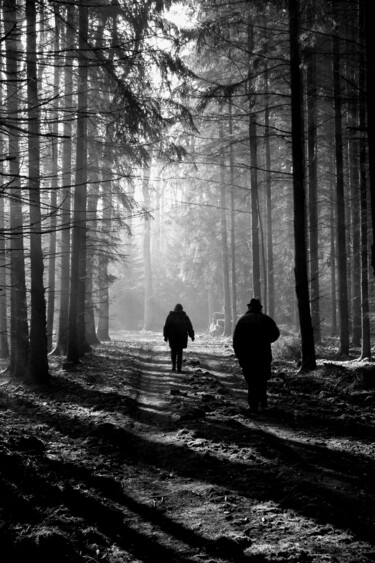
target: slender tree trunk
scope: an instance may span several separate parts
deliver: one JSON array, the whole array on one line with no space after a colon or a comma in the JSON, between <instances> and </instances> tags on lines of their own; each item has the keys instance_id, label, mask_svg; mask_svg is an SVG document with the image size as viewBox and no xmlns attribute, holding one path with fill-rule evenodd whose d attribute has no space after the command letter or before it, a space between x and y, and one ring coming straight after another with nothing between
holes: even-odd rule
<instances>
[{"instance_id":1,"label":"slender tree trunk","mask_svg":"<svg viewBox=\"0 0 375 563\"><path fill-rule=\"evenodd\" d=\"M337 324L337 296L336 267L336 252L335 229L336 222L335 219L335 204L333 200L330 204L330 258L331 280L331 336L337 336L338 329ZM332 183L330 193L334 193L333 181ZM333 173L333 164L331 167L332 175Z\"/></svg>"},{"instance_id":2,"label":"slender tree trunk","mask_svg":"<svg viewBox=\"0 0 375 563\"><path fill-rule=\"evenodd\" d=\"M349 355L349 322L348 299L347 268L346 237L345 205L344 184L343 155L342 116L342 103L340 77L340 62L339 39L336 31L333 37L333 76L334 98L335 120L335 149L336 171L336 194L337 216L337 245L338 267L339 302L340 324L340 344L339 355L345 357ZM334 11L335 9L335 3L333 0L332 5Z\"/></svg>"},{"instance_id":3,"label":"slender tree trunk","mask_svg":"<svg viewBox=\"0 0 375 563\"><path fill-rule=\"evenodd\" d=\"M43 279L44 268L41 235L42 228L40 203L40 124L36 56L37 51L36 40L36 5L35 0L26 0L27 36L27 51L26 55L27 73L28 116L29 120L28 135L29 181L30 215L30 250L31 272L31 305L30 342L28 372L28 377L32 383L47 384L50 379L47 353L46 306Z\"/></svg>"},{"instance_id":4,"label":"slender tree trunk","mask_svg":"<svg viewBox=\"0 0 375 563\"><path fill-rule=\"evenodd\" d=\"M371 342L370 319L369 286L369 264L368 255L369 251L368 238L368 215L367 192L367 179L366 170L367 166L366 153L366 139L362 133L359 143L360 157L359 155L360 163L359 169L360 173L360 231L361 239L360 243L361 249L361 279L360 277L361 286L361 359L371 359ZM366 125L366 110L363 92L365 91L365 58L363 50L361 48L359 62L359 97L358 101L359 109L359 127L360 131L365 131ZM364 20L365 15L362 3L360 1L359 10L359 26L360 36L363 31L365 25Z\"/></svg>"},{"instance_id":5,"label":"slender tree trunk","mask_svg":"<svg viewBox=\"0 0 375 563\"><path fill-rule=\"evenodd\" d=\"M373 9L374 5L373 0L360 0L363 2L364 16L365 45L366 59L366 75L367 97L367 120L369 172L370 187L371 207L372 231L372 262L373 273L375 276L375 109L374 105L375 93L375 64L374 60L375 44L375 39L373 25Z\"/></svg>"},{"instance_id":6,"label":"slender tree trunk","mask_svg":"<svg viewBox=\"0 0 375 563\"><path fill-rule=\"evenodd\" d=\"M308 161L309 195L309 224L310 246L310 267L311 289L311 311L315 342L320 344L321 338L320 313L320 297L318 239L319 223L317 190L318 192L317 179L318 162L317 147L317 95L316 72L316 58L315 51L313 48L308 50L307 77L307 139ZM315 3L314 0L310 6L310 13L315 14Z\"/></svg>"},{"instance_id":7,"label":"slender tree trunk","mask_svg":"<svg viewBox=\"0 0 375 563\"><path fill-rule=\"evenodd\" d=\"M232 101L232 97L229 98L229 126L230 148L229 152L230 164L230 173L231 185L230 200L231 204L230 219L230 230L231 264L231 272L232 304L232 330L233 332L237 321L237 290L236 267L236 251L235 228L235 189L234 166L233 139L233 120Z\"/></svg>"},{"instance_id":8,"label":"slender tree trunk","mask_svg":"<svg viewBox=\"0 0 375 563\"><path fill-rule=\"evenodd\" d=\"M5 359L9 357L8 333L7 312L7 279L6 272L7 274L6 255L6 239L0 234L0 358ZM5 209L3 196L1 194L0 199L0 233L5 230ZM2 135L0 132L0 154L4 154L4 151L2 139ZM2 161L0 164L0 177L4 177L4 167Z\"/></svg>"},{"instance_id":9,"label":"slender tree trunk","mask_svg":"<svg viewBox=\"0 0 375 563\"><path fill-rule=\"evenodd\" d=\"M358 129L359 125L359 109L357 90L359 83L359 50L353 51L358 42L358 31L353 24L358 18L359 1L349 4L344 14L345 32L346 39L343 43L345 51L344 62L345 77L344 82L344 97L347 103L344 107L346 138L346 172L348 179L350 205L347 206L347 225L349 225L347 244L347 256L349 256L350 269L348 277L348 294L350 306L351 332L351 345L358 348L361 344L361 292L360 281L361 277L360 220L360 196L359 149Z\"/></svg>"},{"instance_id":10,"label":"slender tree trunk","mask_svg":"<svg viewBox=\"0 0 375 563\"><path fill-rule=\"evenodd\" d=\"M3 234L6 228L5 207L4 197L5 185L3 184L3 180L5 177L5 169L3 159L0 159L0 178L2 179L2 184L0 187L0 358L5 359L9 359L8 331L7 312L7 262L6 258L7 254L7 249L6 238ZM5 153L4 133L0 132L0 156ZM1 106L4 104L3 85L0 80L0 102ZM2 71L2 65L0 60L0 71Z\"/></svg>"},{"instance_id":11,"label":"slender tree trunk","mask_svg":"<svg viewBox=\"0 0 375 563\"><path fill-rule=\"evenodd\" d=\"M224 155L223 130L222 123L220 123L220 145L221 149L220 154L220 225L222 256L223 296L224 294L224 329L223 336L229 336L232 332L232 323L231 312L230 293L229 270L229 259L227 233L226 200L226 187L225 170Z\"/></svg>"},{"instance_id":12,"label":"slender tree trunk","mask_svg":"<svg viewBox=\"0 0 375 563\"><path fill-rule=\"evenodd\" d=\"M64 111L66 118L64 122L63 132L64 136L62 143L62 178L61 201L60 205L61 209L61 219L60 223L61 231L61 266L60 302L58 334L57 343L53 353L59 355L66 356L68 349L69 311L70 277L70 225L71 217L72 149L71 139L72 137L72 125L70 117L73 106L73 85L72 70L74 41L72 31L74 28L74 6L70 3L67 7L67 20L65 42L65 47L66 51L64 65Z\"/></svg>"},{"instance_id":13,"label":"slender tree trunk","mask_svg":"<svg viewBox=\"0 0 375 563\"><path fill-rule=\"evenodd\" d=\"M351 203L349 211L350 215L352 238L352 255L351 276L352 298L351 296L352 322L352 345L356 347L360 346L361 342L361 300L360 277L361 277L360 252L360 197L359 174L359 168L358 164L359 154L358 142L353 133L348 140L348 160ZM358 123L357 108L352 106L347 114L351 116L351 120L348 124L348 129L357 129Z\"/></svg>"},{"instance_id":14,"label":"slender tree trunk","mask_svg":"<svg viewBox=\"0 0 375 563\"><path fill-rule=\"evenodd\" d=\"M50 352L53 347L54 328L55 308L56 282L56 260L57 238L56 234L57 224L56 210L57 208L57 186L52 187L50 200L51 212L50 227L51 231L49 239L49 249L48 278L48 294L47 317L47 348ZM53 177L56 178L57 169L53 165L52 170ZM57 153L57 145L55 145L53 150Z\"/></svg>"},{"instance_id":15,"label":"slender tree trunk","mask_svg":"<svg viewBox=\"0 0 375 563\"><path fill-rule=\"evenodd\" d=\"M108 252L104 252L104 248L110 244L111 218L112 213L111 198L110 194L112 190L111 183L111 172L104 169L103 174L102 205L103 203L102 228L102 248L99 254L99 264L98 268L99 272L98 276L99 282L99 310L97 332L98 338L102 341L110 341L109 328L109 282L108 269L109 261Z\"/></svg>"},{"instance_id":16,"label":"slender tree trunk","mask_svg":"<svg viewBox=\"0 0 375 563\"><path fill-rule=\"evenodd\" d=\"M51 207L49 253L48 282L47 326L47 349L51 352L53 345L54 322L55 312L55 296L56 292L55 288L56 280L56 258L57 238L56 234L57 220L57 202L58 180L58 151L59 145L58 141L59 103L58 99L59 93L59 78L60 74L58 65L56 59L54 70L54 97L56 98L54 102L54 108L51 113L53 137L51 141L52 158L51 175L51 188L50 203ZM59 8L54 5L55 25L54 50L56 54L59 52L60 38L60 21Z\"/></svg>"},{"instance_id":17,"label":"slender tree trunk","mask_svg":"<svg viewBox=\"0 0 375 563\"><path fill-rule=\"evenodd\" d=\"M269 107L268 82L268 68L266 65L265 72L266 93L265 104L265 136L264 140L265 160L265 166L266 170L265 175L266 205L266 220L267 242L267 287L268 289L267 310L270 316L274 318L275 312L275 289L274 270L273 247L273 232L272 209L272 187L271 164L270 135L270 120L269 116L270 112Z\"/></svg>"},{"instance_id":18,"label":"slender tree trunk","mask_svg":"<svg viewBox=\"0 0 375 563\"><path fill-rule=\"evenodd\" d=\"M364 140L361 140L360 161L361 179L360 183L361 189L361 211L360 215L361 235L361 275L360 279L361 291L361 359L371 359L371 342L370 319L369 289L368 270L368 220L367 197L366 164L366 149ZM364 115L361 121L364 126Z\"/></svg>"},{"instance_id":19,"label":"slender tree trunk","mask_svg":"<svg viewBox=\"0 0 375 563\"><path fill-rule=\"evenodd\" d=\"M109 310L110 306L109 295L108 266L108 257L102 252L99 257L99 309L97 331L97 336L102 342L111 340L109 332Z\"/></svg>"},{"instance_id":20,"label":"slender tree trunk","mask_svg":"<svg viewBox=\"0 0 375 563\"><path fill-rule=\"evenodd\" d=\"M215 312L214 299L212 289L211 287L207 289L207 293L208 313L208 327L209 329L213 318L213 313Z\"/></svg>"},{"instance_id":21,"label":"slender tree trunk","mask_svg":"<svg viewBox=\"0 0 375 563\"><path fill-rule=\"evenodd\" d=\"M145 211L144 218L143 251L144 269L144 319L143 330L151 330L153 323L153 292L152 273L151 250L151 218L149 214L150 208L150 194L149 189L151 169L151 163L148 169L146 164L143 173L142 189L143 193L143 199Z\"/></svg>"},{"instance_id":22,"label":"slender tree trunk","mask_svg":"<svg viewBox=\"0 0 375 563\"><path fill-rule=\"evenodd\" d=\"M253 295L261 300L261 280L260 257L259 228L259 208L258 185L258 150L257 127L256 117L254 109L255 102L253 93L254 89L252 72L255 65L252 63L251 58L254 48L253 41L253 26L249 22L248 29L248 51L250 59L249 64L248 88L249 90L249 132L250 154L250 171L251 193L251 221L252 243L253 279Z\"/></svg>"},{"instance_id":23,"label":"slender tree trunk","mask_svg":"<svg viewBox=\"0 0 375 563\"><path fill-rule=\"evenodd\" d=\"M90 345L96 345L101 344L96 333L95 323L94 302L93 291L94 293L94 283L93 285L96 257L97 237L95 233L98 231L97 218L99 191L97 173L91 172L93 181L90 186L88 197L87 207L88 217L90 221L87 236L88 247L87 254L86 294L85 313L85 341Z\"/></svg>"},{"instance_id":24,"label":"slender tree trunk","mask_svg":"<svg viewBox=\"0 0 375 563\"><path fill-rule=\"evenodd\" d=\"M250 154L250 162L251 170L250 174L251 180L251 203L252 245L253 267L253 295L261 300L261 284L260 253L259 220L259 207L258 184L257 140L257 126L255 114L252 110L249 119Z\"/></svg>"},{"instance_id":25,"label":"slender tree trunk","mask_svg":"<svg viewBox=\"0 0 375 563\"><path fill-rule=\"evenodd\" d=\"M290 65L291 77L291 96L293 183L294 209L295 268L295 278L302 346L302 359L301 372L316 368L315 350L313 332L311 321L307 266L305 203L305 175L304 166L305 162L304 151L303 114L301 64L299 45L299 2L295 0L289 0Z\"/></svg>"},{"instance_id":26,"label":"slender tree trunk","mask_svg":"<svg viewBox=\"0 0 375 563\"><path fill-rule=\"evenodd\" d=\"M86 255L86 212L87 190L87 123L88 83L88 69L86 56L88 32L88 17L86 4L79 3L79 39L78 62L79 75L78 96L77 129L76 170L74 194L74 204L72 238L70 300L69 298L69 325L67 363L77 364L82 356L87 350L85 339L85 324L84 319L85 305Z\"/></svg>"},{"instance_id":27,"label":"slender tree trunk","mask_svg":"<svg viewBox=\"0 0 375 563\"><path fill-rule=\"evenodd\" d=\"M11 312L10 341L11 345L10 372L13 378L22 379L26 377L27 371L29 348L27 314L23 229L22 194L21 188L20 171L19 133L18 128L20 116L18 97L19 78L18 71L19 48L18 39L17 5L15 0L3 0L4 29L6 38L6 73L7 77L6 88L7 110L7 119L14 127L8 132L9 172L9 188L11 197L10 208L10 218L11 240L10 244L11 272Z\"/></svg>"}]
</instances>

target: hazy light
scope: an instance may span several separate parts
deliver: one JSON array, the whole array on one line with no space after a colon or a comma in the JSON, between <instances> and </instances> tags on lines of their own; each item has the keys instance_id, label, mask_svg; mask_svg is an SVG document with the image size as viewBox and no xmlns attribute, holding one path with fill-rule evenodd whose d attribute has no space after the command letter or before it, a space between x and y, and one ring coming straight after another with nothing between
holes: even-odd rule
<instances>
[{"instance_id":1,"label":"hazy light","mask_svg":"<svg viewBox=\"0 0 375 563\"><path fill-rule=\"evenodd\" d=\"M173 4L169 10L165 12L165 18L170 21L180 29L191 29L196 23L196 18L197 10L193 10L191 6L189 6L184 3L179 2L174 4Z\"/></svg>"}]
</instances>

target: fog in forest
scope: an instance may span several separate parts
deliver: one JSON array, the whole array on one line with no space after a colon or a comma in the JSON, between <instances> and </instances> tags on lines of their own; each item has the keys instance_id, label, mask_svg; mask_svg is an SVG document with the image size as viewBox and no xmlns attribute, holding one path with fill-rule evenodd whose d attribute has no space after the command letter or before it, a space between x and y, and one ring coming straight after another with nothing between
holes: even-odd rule
<instances>
[{"instance_id":1,"label":"fog in forest","mask_svg":"<svg viewBox=\"0 0 375 563\"><path fill-rule=\"evenodd\" d=\"M326 338L335 337L339 354L347 357L351 345L361 348L363 358L371 355L374 283L371 268L374 215L373 116L370 102L373 90L372 38L367 26L368 2L321 2L317 0L278 2L123 2L61 3L6 0L2 6L2 124L0 144L2 178L0 268L0 350L5 359L11 352L11 372L20 375L25 372L48 375L47 354L53 352L75 364L90 346L111 338L111 331L128 330L161 331L165 316L180 302L199 331L206 333L215 319L214 335L229 336L252 296L261 299L265 311L300 339L304 365L314 368L315 345Z\"/></svg>"},{"instance_id":2,"label":"fog in forest","mask_svg":"<svg viewBox=\"0 0 375 563\"><path fill-rule=\"evenodd\" d=\"M136 563L323 563L368 563L375 560L375 370L374 366L375 308L375 39L372 0L2 0L0 7L0 563Z\"/></svg>"}]
</instances>

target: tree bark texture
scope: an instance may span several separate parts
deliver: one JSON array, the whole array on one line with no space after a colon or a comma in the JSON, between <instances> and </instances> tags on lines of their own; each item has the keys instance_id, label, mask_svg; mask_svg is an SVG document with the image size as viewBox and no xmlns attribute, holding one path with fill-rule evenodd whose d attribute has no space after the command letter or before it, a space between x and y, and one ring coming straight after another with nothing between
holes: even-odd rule
<instances>
[{"instance_id":1,"label":"tree bark texture","mask_svg":"<svg viewBox=\"0 0 375 563\"><path fill-rule=\"evenodd\" d=\"M110 341L109 328L109 281L108 272L109 260L108 253L104 251L105 246L110 244L109 237L110 237L112 214L112 198L111 193L112 189L111 182L111 172L104 170L102 173L103 178L102 199L103 212L102 219L102 235L103 239L101 252L99 253L98 280L99 289L98 293L99 297L99 308L97 332L97 337L102 341Z\"/></svg>"},{"instance_id":2,"label":"tree bark texture","mask_svg":"<svg viewBox=\"0 0 375 563\"><path fill-rule=\"evenodd\" d=\"M79 34L78 67L79 76L78 81L77 139L76 156L76 168L74 194L74 203L72 237L70 298L69 303L69 327L67 361L76 365L87 349L85 341L85 324L84 320L85 306L86 258L86 214L87 192L87 134L88 68L85 54L87 47L88 23L87 7L80 2L79 7Z\"/></svg>"},{"instance_id":3,"label":"tree bark texture","mask_svg":"<svg viewBox=\"0 0 375 563\"><path fill-rule=\"evenodd\" d=\"M223 130L221 122L220 125L220 146L221 150L220 155L220 222L222 265L223 291L224 299L224 336L228 336L232 334L232 326L230 294L229 260L227 229L226 198L226 184L225 169L223 135Z\"/></svg>"},{"instance_id":4,"label":"tree bark texture","mask_svg":"<svg viewBox=\"0 0 375 563\"><path fill-rule=\"evenodd\" d=\"M258 149L257 128L256 115L254 109L255 102L254 95L254 79L253 75L256 65L254 58L254 31L252 23L248 23L248 50L249 60L248 87L249 109L249 136L250 158L250 186L251 208L252 257L253 287L253 296L259 299L262 299L261 284L260 251L259 222L259 206L258 183Z\"/></svg>"},{"instance_id":5,"label":"tree bark texture","mask_svg":"<svg viewBox=\"0 0 375 563\"><path fill-rule=\"evenodd\" d=\"M364 28L366 60L367 109L367 123L369 171L371 206L372 232L372 263L373 273L375 276L375 109L374 105L375 93L375 64L374 59L375 45L375 41L373 21L373 13L374 5L373 0L359 0L363 2L364 16Z\"/></svg>"},{"instance_id":6,"label":"tree bark texture","mask_svg":"<svg viewBox=\"0 0 375 563\"><path fill-rule=\"evenodd\" d=\"M26 56L27 78L28 116L29 121L28 136L29 177L30 241L31 287L30 347L28 361L28 378L31 382L39 384L47 384L50 378L47 353L46 310L45 294L43 278L44 268L41 234L42 226L41 222L40 179L40 123L36 55L37 51L36 38L36 5L35 0L26 0L27 38L27 51Z\"/></svg>"},{"instance_id":7,"label":"tree bark texture","mask_svg":"<svg viewBox=\"0 0 375 563\"><path fill-rule=\"evenodd\" d=\"M70 263L71 219L72 147L71 142L73 127L69 116L64 122L63 131L64 137L62 141L62 186L60 192L60 201L61 257L60 266L61 270L60 291L60 300L58 333L57 342L54 353L63 356L67 355L68 349L69 315L70 273ZM64 47L66 51L64 65L64 111L65 115L70 116L73 109L73 79L72 70L74 41L72 32L74 24L74 9L72 4L67 5L67 12L66 17L67 21L66 32L64 42Z\"/></svg>"},{"instance_id":8,"label":"tree bark texture","mask_svg":"<svg viewBox=\"0 0 375 563\"><path fill-rule=\"evenodd\" d=\"M56 54L56 58L54 70L54 84L53 88L55 100L53 109L51 112L52 130L51 149L52 154L50 204L51 210L49 244L48 275L47 321L47 347L50 352L53 346L55 311L56 283L56 260L57 238L56 228L57 226L57 206L59 149L58 134L59 112L59 87L60 71L58 64L57 53L59 53L60 43L60 16L58 6L54 6L55 25L54 50Z\"/></svg>"},{"instance_id":9,"label":"tree bark texture","mask_svg":"<svg viewBox=\"0 0 375 563\"><path fill-rule=\"evenodd\" d=\"M364 90L366 78L365 73L365 64L364 45L361 46L359 61L359 94L358 98L359 114L359 129L362 133L359 142L359 162L360 184L360 229L361 265L360 269L361 273L360 279L361 291L361 359L372 359L371 342L370 313L369 288L369 247L368 234L369 230L368 221L369 217L368 208L368 195L367 176L366 172L367 166L367 140L364 133L366 126L366 105L364 97L361 94ZM360 1L359 10L359 31L363 30L365 13L363 4Z\"/></svg>"},{"instance_id":10,"label":"tree bark texture","mask_svg":"<svg viewBox=\"0 0 375 563\"><path fill-rule=\"evenodd\" d=\"M11 272L11 301L10 305L11 311L10 341L11 345L10 368L11 376L17 379L25 379L27 371L29 349L25 273L23 233L22 195L20 177L20 152L19 148L20 136L18 129L20 114L18 96L18 64L20 44L18 39L19 29L16 15L17 5L15 0L3 0L4 29L6 38L6 71L7 77L6 88L7 110L8 121L13 125L12 130L8 132L9 171L9 189L11 197L10 206L10 220L11 240L10 244Z\"/></svg>"},{"instance_id":11,"label":"tree bark texture","mask_svg":"<svg viewBox=\"0 0 375 563\"><path fill-rule=\"evenodd\" d=\"M233 140L234 142L233 133L233 117L232 98L230 95L229 102L229 141L230 145L229 149L230 181L231 188L230 195L230 242L231 264L231 284L232 294L231 298L232 306L232 330L233 332L237 321L237 288L236 265L236 249L235 226L235 170L234 161Z\"/></svg>"},{"instance_id":12,"label":"tree bark texture","mask_svg":"<svg viewBox=\"0 0 375 563\"><path fill-rule=\"evenodd\" d=\"M315 349L310 309L307 267L305 194L305 169L303 119L302 111L303 107L303 91L300 65L299 28L299 0L289 0L288 6L289 10L290 58L291 86L292 141L293 183L294 215L295 263L295 276L300 328L301 332L302 357L301 372L316 368Z\"/></svg>"},{"instance_id":13,"label":"tree bark texture","mask_svg":"<svg viewBox=\"0 0 375 563\"><path fill-rule=\"evenodd\" d=\"M144 330L151 330L153 323L153 310L154 306L153 301L152 264L151 257L151 218L149 214L150 210L150 185L151 163L150 166L145 165L143 173L142 187L144 207L144 222L143 245L144 277L144 315L143 326Z\"/></svg>"},{"instance_id":14,"label":"tree bark texture","mask_svg":"<svg viewBox=\"0 0 375 563\"><path fill-rule=\"evenodd\" d=\"M337 248L339 309L340 327L340 345L339 354L343 356L349 356L349 321L348 298L347 264L346 241L345 197L344 189L343 148L342 119L342 103L340 73L340 59L339 39L336 31L333 36L333 78L334 100L335 124L335 151L336 173L336 195L337 217ZM333 9L335 9L335 2L332 2Z\"/></svg>"},{"instance_id":15,"label":"tree bark texture","mask_svg":"<svg viewBox=\"0 0 375 563\"><path fill-rule=\"evenodd\" d=\"M100 342L96 334L95 319L94 281L97 263L96 256L96 248L98 243L97 239L98 223L97 219L99 192L99 187L97 171L91 171L91 177L92 181L89 188L87 202L88 227L87 232L87 261L86 284L85 319L85 340L88 345L98 345Z\"/></svg>"},{"instance_id":16,"label":"tree bark texture","mask_svg":"<svg viewBox=\"0 0 375 563\"><path fill-rule=\"evenodd\" d=\"M275 289L274 268L273 245L273 232L272 209L272 186L271 163L270 136L270 114L268 88L268 68L266 65L265 74L266 91L265 108L265 135L264 140L265 162L265 179L266 201L266 215L267 237L267 288L268 292L267 297L266 310L271 317L273 318L275 314Z\"/></svg>"},{"instance_id":17,"label":"tree bark texture","mask_svg":"<svg viewBox=\"0 0 375 563\"><path fill-rule=\"evenodd\" d=\"M3 181L0 189L1 193L0 198L0 358L5 359L9 359L8 326L7 303L7 247L6 238L3 234L6 228L5 205L3 191L5 188ZM5 153L5 140L4 135L1 131L0 136L0 153L1 155ZM0 178L5 178L5 168L3 160L1 158L0 165ZM4 96L3 91L3 84L0 82L0 102L3 103ZM0 70L2 70L2 65L0 61Z\"/></svg>"},{"instance_id":18,"label":"tree bark texture","mask_svg":"<svg viewBox=\"0 0 375 563\"><path fill-rule=\"evenodd\" d=\"M311 298L311 311L315 342L319 343L321 339L320 314L320 294L319 271L319 246L318 237L319 227L318 200L317 194L318 188L318 175L317 132L317 95L316 72L316 57L314 48L310 48L307 53L307 128L308 173L309 199L309 218L310 262ZM310 11L314 14L314 4L310 6Z\"/></svg>"}]
</instances>

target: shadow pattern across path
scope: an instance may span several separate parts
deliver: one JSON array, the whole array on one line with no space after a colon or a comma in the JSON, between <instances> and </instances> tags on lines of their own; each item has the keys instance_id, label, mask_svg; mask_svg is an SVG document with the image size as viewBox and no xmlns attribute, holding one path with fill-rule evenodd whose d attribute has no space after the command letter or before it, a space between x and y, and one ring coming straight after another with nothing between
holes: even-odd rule
<instances>
[{"instance_id":1,"label":"shadow pattern across path","mask_svg":"<svg viewBox=\"0 0 375 563\"><path fill-rule=\"evenodd\" d=\"M100 346L72 373L65 373L55 359L53 385L47 389L29 389L4 381L0 388L0 418L2 429L0 444L0 536L4 563L17 562L34 557L41 561L62 561L149 562L266 562L363 562L373 560L375 512L374 460L371 424L359 438L350 426L346 428L343 419L320 418L333 404L322 400L312 425L309 397L300 392L298 412L284 397L288 391L287 384L275 383L271 389L271 413L257 418L247 417L245 387L231 352L200 340L186 353L183 375L170 372L168 349L151 335L146 340L130 334L127 340Z\"/></svg>"}]
</instances>

